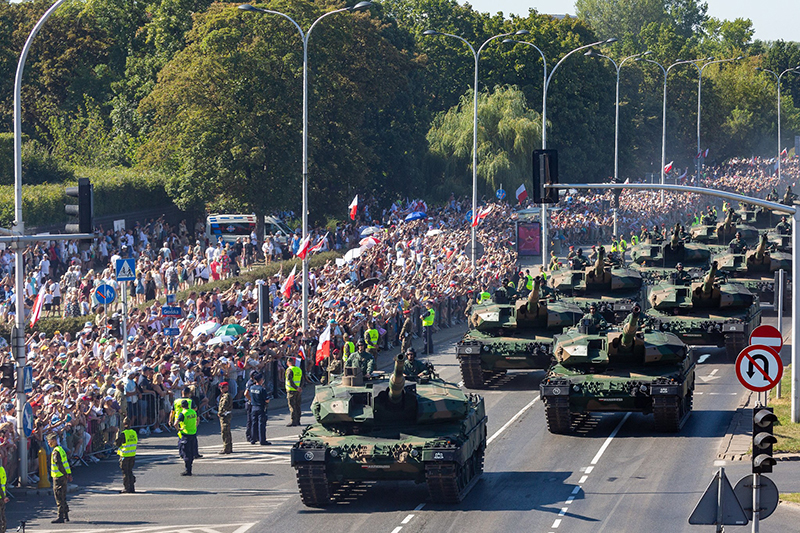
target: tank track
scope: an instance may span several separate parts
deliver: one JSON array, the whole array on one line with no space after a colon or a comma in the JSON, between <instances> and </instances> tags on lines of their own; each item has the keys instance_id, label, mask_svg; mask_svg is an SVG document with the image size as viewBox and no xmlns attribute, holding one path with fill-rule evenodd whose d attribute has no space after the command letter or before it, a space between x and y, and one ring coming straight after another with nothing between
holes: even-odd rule
<instances>
[{"instance_id":1,"label":"tank track","mask_svg":"<svg viewBox=\"0 0 800 533\"><path fill-rule=\"evenodd\" d=\"M679 397L673 396L657 396L653 398L653 411L655 422L655 430L661 432L678 432L683 427L691 412L693 405L693 394L690 390L688 394L683 400Z\"/></svg>"},{"instance_id":2,"label":"tank track","mask_svg":"<svg viewBox=\"0 0 800 533\"><path fill-rule=\"evenodd\" d=\"M330 493L331 494L324 464L309 464L296 466L296 473L299 490L302 502L307 506L312 507L323 507L331 503Z\"/></svg>"},{"instance_id":3,"label":"tank track","mask_svg":"<svg viewBox=\"0 0 800 533\"><path fill-rule=\"evenodd\" d=\"M484 371L481 369L479 356L462 356L460 359L460 368L465 387L472 389L481 389L486 387L486 381Z\"/></svg>"},{"instance_id":4,"label":"tank track","mask_svg":"<svg viewBox=\"0 0 800 533\"><path fill-rule=\"evenodd\" d=\"M428 463L425 467L425 476L430 496L432 502L453 504L461 502L466 495L478 481L483 471L484 449L477 449L463 466L455 462L441 463Z\"/></svg>"},{"instance_id":5,"label":"tank track","mask_svg":"<svg viewBox=\"0 0 800 533\"><path fill-rule=\"evenodd\" d=\"M545 398L544 402L545 406L545 411L547 426L549 431L554 434L568 434L571 428L572 418L569 408L569 401L567 397L556 397L552 398Z\"/></svg>"},{"instance_id":6,"label":"tank track","mask_svg":"<svg viewBox=\"0 0 800 533\"><path fill-rule=\"evenodd\" d=\"M747 345L747 338L743 332L727 333L724 338L726 353L729 358L733 359L737 358L739 354Z\"/></svg>"}]
</instances>

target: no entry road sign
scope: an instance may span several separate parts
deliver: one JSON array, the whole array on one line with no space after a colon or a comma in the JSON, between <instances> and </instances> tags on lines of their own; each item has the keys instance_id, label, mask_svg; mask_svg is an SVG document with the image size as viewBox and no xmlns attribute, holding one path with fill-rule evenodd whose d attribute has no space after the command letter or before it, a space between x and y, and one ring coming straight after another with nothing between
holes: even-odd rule
<instances>
[{"instance_id":1,"label":"no entry road sign","mask_svg":"<svg viewBox=\"0 0 800 533\"><path fill-rule=\"evenodd\" d=\"M749 338L749 344L767 346L774 349L776 353L780 354L783 344L782 336L779 330L773 326L769 325L761 325L754 329Z\"/></svg>"},{"instance_id":2,"label":"no entry road sign","mask_svg":"<svg viewBox=\"0 0 800 533\"><path fill-rule=\"evenodd\" d=\"M762 345L751 345L742 350L737 359L735 366L738 379L747 389L757 392L763 392L774 388L783 376L783 365L779 355L772 348Z\"/></svg>"}]
</instances>

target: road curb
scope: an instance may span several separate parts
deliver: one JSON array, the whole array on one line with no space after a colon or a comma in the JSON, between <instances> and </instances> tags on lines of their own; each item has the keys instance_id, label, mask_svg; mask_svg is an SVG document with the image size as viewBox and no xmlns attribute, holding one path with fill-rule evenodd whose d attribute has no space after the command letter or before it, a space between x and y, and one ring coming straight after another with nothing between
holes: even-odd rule
<instances>
[{"instance_id":1,"label":"road curb","mask_svg":"<svg viewBox=\"0 0 800 533\"><path fill-rule=\"evenodd\" d=\"M750 419L746 412L752 400L753 393L748 391L742 398L735 412L727 431L720 444L718 451L718 459L733 461L739 461L750 455L751 440L750 435L751 434Z\"/></svg>"}]
</instances>

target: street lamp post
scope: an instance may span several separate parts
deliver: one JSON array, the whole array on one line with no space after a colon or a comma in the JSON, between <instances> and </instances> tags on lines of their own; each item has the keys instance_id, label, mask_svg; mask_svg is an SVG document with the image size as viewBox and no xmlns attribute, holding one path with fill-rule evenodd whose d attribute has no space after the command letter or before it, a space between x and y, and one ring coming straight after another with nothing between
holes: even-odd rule
<instances>
[{"instance_id":1,"label":"street lamp post","mask_svg":"<svg viewBox=\"0 0 800 533\"><path fill-rule=\"evenodd\" d=\"M702 76L703 70L710 65L726 62L730 62L742 59L742 55L737 57L725 59L715 60L713 57L708 59L702 66L695 65L698 69L698 83L697 116L697 163L696 184L700 184L700 173L702 169L704 158L700 156L701 148L700 140L701 128L701 98Z\"/></svg>"},{"instance_id":2,"label":"street lamp post","mask_svg":"<svg viewBox=\"0 0 800 533\"><path fill-rule=\"evenodd\" d=\"M473 121L473 147L472 152L473 160L472 164L473 178L472 216L475 217L477 213L477 138L478 116L478 92L479 70L479 61L480 55L486 45L498 38L510 36L512 33L499 34L491 37L482 43L476 52L475 48L465 39L457 35L440 32L436 30L429 29L424 31L422 35L429 36L443 36L458 39L468 46L474 57ZM474 271L476 263L476 243L477 227L471 226L471 265ZM527 35L529 30L520 30L513 33L515 35Z\"/></svg>"},{"instance_id":3,"label":"street lamp post","mask_svg":"<svg viewBox=\"0 0 800 533\"><path fill-rule=\"evenodd\" d=\"M372 5L370 1L362 1L351 7L343 8L328 12L320 16L311 24L306 33L297 22L289 16L281 12L262 8L258 8L248 4L238 6L240 10L281 16L291 22L299 32L303 43L303 120L302 143L302 238L304 242L307 237L308 229L307 217L308 213L308 194L307 190L308 180L308 44L311 33L317 23L327 16L347 11L354 11L364 9ZM308 256L302 261L302 325L304 334L308 333Z\"/></svg>"},{"instance_id":4,"label":"street lamp post","mask_svg":"<svg viewBox=\"0 0 800 533\"><path fill-rule=\"evenodd\" d=\"M782 76L787 73L799 73L800 69L800 65L796 66L797 67L787 69L779 74L771 70L758 67L756 71L769 73L775 77L777 84L777 166L777 174L779 181L781 177L781 139L781 101L780 97L781 93L781 85L780 85Z\"/></svg>"},{"instance_id":5,"label":"street lamp post","mask_svg":"<svg viewBox=\"0 0 800 533\"><path fill-rule=\"evenodd\" d=\"M611 38L606 40L593 43L579 47L570 51L558 61L548 75L547 72L545 56L541 50L534 44L526 41L521 41L508 39L503 43L525 44L534 48L540 53L544 63L544 71L542 105L542 149L547 149L547 113L546 102L549 84L557 68L571 55L576 52L595 46L616 42L616 38ZM547 268L549 242L548 231L549 214L547 211L547 204L541 204L541 210L542 232L541 238L542 246L542 267Z\"/></svg>"}]
</instances>

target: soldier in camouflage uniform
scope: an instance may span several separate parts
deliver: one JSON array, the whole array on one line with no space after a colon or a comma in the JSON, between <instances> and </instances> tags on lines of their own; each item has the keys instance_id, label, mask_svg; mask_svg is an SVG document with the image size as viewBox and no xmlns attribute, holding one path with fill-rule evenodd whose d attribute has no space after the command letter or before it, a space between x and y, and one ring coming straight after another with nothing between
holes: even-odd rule
<instances>
[{"instance_id":1,"label":"soldier in camouflage uniform","mask_svg":"<svg viewBox=\"0 0 800 533\"><path fill-rule=\"evenodd\" d=\"M428 366L420 361L416 360L416 351L412 348L406 352L406 359L403 365L403 373L406 378L414 381L428 372Z\"/></svg>"},{"instance_id":2,"label":"soldier in camouflage uniform","mask_svg":"<svg viewBox=\"0 0 800 533\"><path fill-rule=\"evenodd\" d=\"M409 309L402 311L405 319L399 335L401 343L401 351L404 352L411 348L413 337L413 322L410 315L411 311Z\"/></svg>"},{"instance_id":3,"label":"soldier in camouflage uniform","mask_svg":"<svg viewBox=\"0 0 800 533\"><path fill-rule=\"evenodd\" d=\"M358 351L349 357L346 366L349 367L361 368L363 376L371 375L374 370L374 358L370 353L366 351L366 344L364 340L358 340Z\"/></svg>"},{"instance_id":4,"label":"soldier in camouflage uniform","mask_svg":"<svg viewBox=\"0 0 800 533\"><path fill-rule=\"evenodd\" d=\"M228 382L220 382L219 387L221 392L218 405L218 415L220 420L221 432L223 443L223 448L218 454L232 454L232 446L231 423L233 406L232 399L229 393L229 387Z\"/></svg>"}]
</instances>

